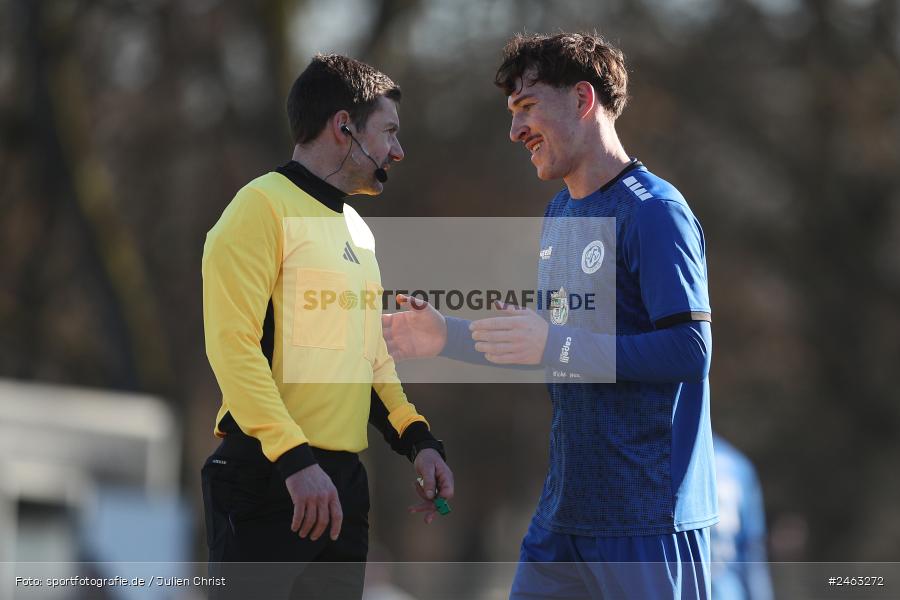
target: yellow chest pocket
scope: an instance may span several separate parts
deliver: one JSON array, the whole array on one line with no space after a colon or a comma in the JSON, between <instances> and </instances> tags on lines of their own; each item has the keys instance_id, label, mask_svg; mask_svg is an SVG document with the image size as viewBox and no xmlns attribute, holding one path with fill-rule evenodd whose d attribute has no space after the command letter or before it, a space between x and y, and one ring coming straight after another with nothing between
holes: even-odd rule
<instances>
[{"instance_id":1,"label":"yellow chest pocket","mask_svg":"<svg viewBox=\"0 0 900 600\"><path fill-rule=\"evenodd\" d=\"M348 320L348 312L344 305L349 291L346 273L316 269L300 268L296 270L296 290L294 304L292 342L294 346L341 350L346 348Z\"/></svg>"}]
</instances>

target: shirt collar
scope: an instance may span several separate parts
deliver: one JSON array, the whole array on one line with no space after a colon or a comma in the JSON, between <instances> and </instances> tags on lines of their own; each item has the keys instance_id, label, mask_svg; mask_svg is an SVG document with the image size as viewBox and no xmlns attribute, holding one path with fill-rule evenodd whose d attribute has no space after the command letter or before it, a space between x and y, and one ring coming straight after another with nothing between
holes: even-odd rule
<instances>
[{"instance_id":1,"label":"shirt collar","mask_svg":"<svg viewBox=\"0 0 900 600\"><path fill-rule=\"evenodd\" d=\"M284 176L301 189L328 208L336 212L343 212L344 199L348 196L344 192L315 175L297 161L292 160L280 166L275 171Z\"/></svg>"},{"instance_id":2,"label":"shirt collar","mask_svg":"<svg viewBox=\"0 0 900 600\"><path fill-rule=\"evenodd\" d=\"M605 192L622 179L629 172L637 168L643 167L643 164L636 158L631 158L631 160L615 177L605 184L598 190L601 192Z\"/></svg>"}]
</instances>

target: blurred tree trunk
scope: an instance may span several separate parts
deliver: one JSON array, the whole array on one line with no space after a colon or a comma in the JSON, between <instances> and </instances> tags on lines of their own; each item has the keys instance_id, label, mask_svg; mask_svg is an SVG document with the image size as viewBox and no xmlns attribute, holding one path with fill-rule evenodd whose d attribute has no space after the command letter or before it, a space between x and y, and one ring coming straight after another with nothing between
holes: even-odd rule
<instances>
[{"instance_id":1,"label":"blurred tree trunk","mask_svg":"<svg viewBox=\"0 0 900 600\"><path fill-rule=\"evenodd\" d=\"M90 268L100 273L106 306L102 314L116 341L116 351L127 357L128 371L122 382L126 387L164 393L172 392L173 382L169 348L164 337L155 291L148 280L135 238L120 213L119 197L113 188L109 172L94 150L89 128L90 105L83 86L86 77L71 46L79 14L77 9L66 12L51 4L25 2L41 47L51 52L36 75L42 98L46 103L38 114L42 127L48 128L44 155L37 166L47 176L62 175L66 187L47 196L58 202L57 210L67 203L85 237Z\"/></svg>"}]
</instances>

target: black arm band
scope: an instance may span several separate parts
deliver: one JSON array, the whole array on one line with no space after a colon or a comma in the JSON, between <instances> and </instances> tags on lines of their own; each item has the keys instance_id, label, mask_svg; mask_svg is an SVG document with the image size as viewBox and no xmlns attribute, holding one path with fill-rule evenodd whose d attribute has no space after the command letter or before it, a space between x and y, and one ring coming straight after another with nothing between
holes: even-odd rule
<instances>
[{"instance_id":1,"label":"black arm band","mask_svg":"<svg viewBox=\"0 0 900 600\"><path fill-rule=\"evenodd\" d=\"M417 443L413 443L408 457L411 462L414 462L418 453L426 449L435 449L446 463L446 454L442 441L432 437L431 438Z\"/></svg>"},{"instance_id":2,"label":"black arm band","mask_svg":"<svg viewBox=\"0 0 900 600\"><path fill-rule=\"evenodd\" d=\"M317 461L308 443L304 443L287 451L278 458L275 462L276 467L283 479L286 479L295 473L307 467L317 463Z\"/></svg>"}]
</instances>

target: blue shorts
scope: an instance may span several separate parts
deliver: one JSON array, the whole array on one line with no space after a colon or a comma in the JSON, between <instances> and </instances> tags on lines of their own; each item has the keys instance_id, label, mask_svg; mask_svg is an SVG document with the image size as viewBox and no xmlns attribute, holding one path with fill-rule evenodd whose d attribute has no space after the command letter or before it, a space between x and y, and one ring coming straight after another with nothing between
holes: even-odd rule
<instances>
[{"instance_id":1,"label":"blue shorts","mask_svg":"<svg viewBox=\"0 0 900 600\"><path fill-rule=\"evenodd\" d=\"M711 594L709 528L652 536L614 537L593 537L553 533L532 522L521 546L519 563L510 594L510 600L620 599L625 598L646 599L707 600Z\"/></svg>"}]
</instances>

